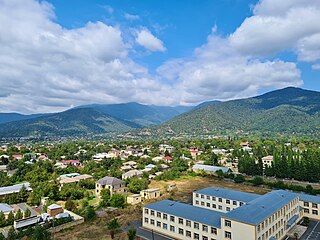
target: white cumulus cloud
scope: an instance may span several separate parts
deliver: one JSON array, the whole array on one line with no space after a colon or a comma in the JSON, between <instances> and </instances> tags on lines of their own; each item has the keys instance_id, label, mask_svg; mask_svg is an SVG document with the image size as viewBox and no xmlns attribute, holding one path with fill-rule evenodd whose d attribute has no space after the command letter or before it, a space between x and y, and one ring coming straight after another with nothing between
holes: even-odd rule
<instances>
[{"instance_id":1,"label":"white cumulus cloud","mask_svg":"<svg viewBox=\"0 0 320 240\"><path fill-rule=\"evenodd\" d=\"M158 51L164 52L166 49L164 46L162 41L156 37L149 31L147 29L143 29L137 32L136 42L140 45L153 52Z\"/></svg>"}]
</instances>

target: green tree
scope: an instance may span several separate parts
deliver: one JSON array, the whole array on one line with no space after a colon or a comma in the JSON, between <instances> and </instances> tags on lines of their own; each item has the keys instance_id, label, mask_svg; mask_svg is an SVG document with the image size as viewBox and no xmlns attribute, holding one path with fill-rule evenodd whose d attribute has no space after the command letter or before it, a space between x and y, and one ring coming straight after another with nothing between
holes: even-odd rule
<instances>
[{"instance_id":1,"label":"green tree","mask_svg":"<svg viewBox=\"0 0 320 240\"><path fill-rule=\"evenodd\" d=\"M6 221L7 225L13 225L15 219L14 216L13 212L10 212L8 215L7 220Z\"/></svg>"},{"instance_id":2,"label":"green tree","mask_svg":"<svg viewBox=\"0 0 320 240\"><path fill-rule=\"evenodd\" d=\"M101 207L105 207L109 205L111 195L110 197L110 190L108 189L102 189L100 193L101 201L100 200L100 205Z\"/></svg>"},{"instance_id":3,"label":"green tree","mask_svg":"<svg viewBox=\"0 0 320 240\"><path fill-rule=\"evenodd\" d=\"M0 213L0 228L5 226L6 224L6 220L3 212L1 210Z\"/></svg>"},{"instance_id":4,"label":"green tree","mask_svg":"<svg viewBox=\"0 0 320 240\"><path fill-rule=\"evenodd\" d=\"M11 227L8 232L8 235L6 239L9 240L16 240L17 236L17 235L14 228L12 227Z\"/></svg>"},{"instance_id":5,"label":"green tree","mask_svg":"<svg viewBox=\"0 0 320 240\"><path fill-rule=\"evenodd\" d=\"M107 228L110 232L111 238L114 239L114 236L117 230L119 230L120 226L120 224L119 224L117 219L115 218L114 218L107 224Z\"/></svg>"},{"instance_id":6,"label":"green tree","mask_svg":"<svg viewBox=\"0 0 320 240\"><path fill-rule=\"evenodd\" d=\"M91 220L95 218L96 214L95 209L94 211L94 207L89 205L89 206L86 207L84 213L84 218L87 220Z\"/></svg>"},{"instance_id":7,"label":"green tree","mask_svg":"<svg viewBox=\"0 0 320 240\"><path fill-rule=\"evenodd\" d=\"M0 240L5 240L5 237L1 231L0 234Z\"/></svg>"},{"instance_id":8,"label":"green tree","mask_svg":"<svg viewBox=\"0 0 320 240\"><path fill-rule=\"evenodd\" d=\"M110 206L119 208L123 208L125 204L125 196L121 194L113 194L110 200Z\"/></svg>"},{"instance_id":9,"label":"green tree","mask_svg":"<svg viewBox=\"0 0 320 240\"><path fill-rule=\"evenodd\" d=\"M24 213L24 218L27 218L31 216L31 212L29 208L28 207Z\"/></svg>"},{"instance_id":10,"label":"green tree","mask_svg":"<svg viewBox=\"0 0 320 240\"><path fill-rule=\"evenodd\" d=\"M257 176L253 178L255 179L252 180L253 185L258 186L264 184L264 181L262 177Z\"/></svg>"},{"instance_id":11,"label":"green tree","mask_svg":"<svg viewBox=\"0 0 320 240\"><path fill-rule=\"evenodd\" d=\"M134 193L138 193L142 190L147 188L148 187L148 183L149 183L148 179L144 178L140 179L137 177L133 177L129 179L129 182L127 186L129 188L130 192Z\"/></svg>"},{"instance_id":12,"label":"green tree","mask_svg":"<svg viewBox=\"0 0 320 240\"><path fill-rule=\"evenodd\" d=\"M134 240L136 236L136 229L132 227L130 228L129 228L127 233L128 239L129 240Z\"/></svg>"},{"instance_id":13,"label":"green tree","mask_svg":"<svg viewBox=\"0 0 320 240\"><path fill-rule=\"evenodd\" d=\"M245 180L244 176L240 174L236 175L236 177L234 178L234 182L237 183L243 183Z\"/></svg>"},{"instance_id":14,"label":"green tree","mask_svg":"<svg viewBox=\"0 0 320 240\"><path fill-rule=\"evenodd\" d=\"M70 211L74 211L77 207L74 201L70 199L68 199L65 204L65 208Z\"/></svg>"},{"instance_id":15,"label":"green tree","mask_svg":"<svg viewBox=\"0 0 320 240\"><path fill-rule=\"evenodd\" d=\"M15 216L15 220L19 220L23 218L23 215L20 209L19 208Z\"/></svg>"},{"instance_id":16,"label":"green tree","mask_svg":"<svg viewBox=\"0 0 320 240\"><path fill-rule=\"evenodd\" d=\"M38 224L35 228L31 237L31 240L48 240L52 239L50 237L51 233L46 229L39 225Z\"/></svg>"}]
</instances>

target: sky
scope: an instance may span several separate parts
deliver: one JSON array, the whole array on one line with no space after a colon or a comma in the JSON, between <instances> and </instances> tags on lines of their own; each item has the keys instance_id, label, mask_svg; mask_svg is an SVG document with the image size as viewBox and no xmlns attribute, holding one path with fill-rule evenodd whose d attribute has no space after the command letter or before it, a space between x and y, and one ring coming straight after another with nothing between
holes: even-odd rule
<instances>
[{"instance_id":1,"label":"sky","mask_svg":"<svg viewBox=\"0 0 320 240\"><path fill-rule=\"evenodd\" d=\"M97 103L102 104L133 102L149 104L173 106L180 105L192 105L211 100L227 100L254 96L272 90L291 86L320 91L320 0L157 0L49 0L45 1L29 0L0 0L0 112L38 113L62 111L78 105Z\"/></svg>"}]
</instances>

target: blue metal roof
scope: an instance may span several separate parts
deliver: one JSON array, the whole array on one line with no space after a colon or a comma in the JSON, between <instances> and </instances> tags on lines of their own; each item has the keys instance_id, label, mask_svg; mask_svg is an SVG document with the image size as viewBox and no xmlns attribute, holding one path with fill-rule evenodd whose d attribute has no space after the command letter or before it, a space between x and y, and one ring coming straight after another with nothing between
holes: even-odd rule
<instances>
[{"instance_id":1,"label":"blue metal roof","mask_svg":"<svg viewBox=\"0 0 320 240\"><path fill-rule=\"evenodd\" d=\"M224 213L206 209L193 206L188 204L166 200L161 201L157 202L143 206L146 208L165 213L197 222L210 226L221 228L221 216L222 216L226 215Z\"/></svg>"},{"instance_id":2,"label":"blue metal roof","mask_svg":"<svg viewBox=\"0 0 320 240\"><path fill-rule=\"evenodd\" d=\"M250 224L256 225L263 221L288 203L299 196L297 194L282 190L277 190L266 194L249 202L241 207L235 209L225 214L225 217L231 219Z\"/></svg>"},{"instance_id":3,"label":"blue metal roof","mask_svg":"<svg viewBox=\"0 0 320 240\"><path fill-rule=\"evenodd\" d=\"M229 171L231 169L224 167L214 166L208 165L196 164L193 166L193 170L202 170L212 172L216 173L215 172L220 170L225 173Z\"/></svg>"},{"instance_id":4,"label":"blue metal roof","mask_svg":"<svg viewBox=\"0 0 320 240\"><path fill-rule=\"evenodd\" d=\"M7 204L5 203L0 203L0 212L6 213L9 212L13 211L14 209Z\"/></svg>"},{"instance_id":5,"label":"blue metal roof","mask_svg":"<svg viewBox=\"0 0 320 240\"><path fill-rule=\"evenodd\" d=\"M10 186L2 187L0 189L0 195L3 195L15 193L19 192L23 185L26 187L27 191L31 191L32 189L30 188L30 184L29 182L25 182L25 183L18 184Z\"/></svg>"},{"instance_id":6,"label":"blue metal roof","mask_svg":"<svg viewBox=\"0 0 320 240\"><path fill-rule=\"evenodd\" d=\"M299 217L299 215L297 214L295 215L288 220L287 223L287 227L289 227L293 225Z\"/></svg>"},{"instance_id":7,"label":"blue metal roof","mask_svg":"<svg viewBox=\"0 0 320 240\"><path fill-rule=\"evenodd\" d=\"M225 199L235 200L243 202L249 202L259 197L261 197L261 195L250 193L243 192L239 191L226 189L222 188L205 188L194 192L196 193L208 195L218 197L227 198Z\"/></svg>"},{"instance_id":8,"label":"blue metal roof","mask_svg":"<svg viewBox=\"0 0 320 240\"><path fill-rule=\"evenodd\" d=\"M320 196L317 196L305 194L298 194L300 200L308 202L316 203L320 204Z\"/></svg>"}]
</instances>

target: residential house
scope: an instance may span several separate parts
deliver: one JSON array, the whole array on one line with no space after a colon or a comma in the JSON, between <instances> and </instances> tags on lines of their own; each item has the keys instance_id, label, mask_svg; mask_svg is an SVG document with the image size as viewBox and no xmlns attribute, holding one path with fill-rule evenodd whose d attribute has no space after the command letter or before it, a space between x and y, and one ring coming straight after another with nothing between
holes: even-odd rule
<instances>
[{"instance_id":1,"label":"residential house","mask_svg":"<svg viewBox=\"0 0 320 240\"><path fill-rule=\"evenodd\" d=\"M26 191L32 191L31 187L30 189L30 184L29 182L25 182L25 183L18 184L10 186L2 187L0 187L0 199L6 196L6 195L10 195L16 193L18 193L21 189L24 186L26 189Z\"/></svg>"},{"instance_id":2,"label":"residential house","mask_svg":"<svg viewBox=\"0 0 320 240\"><path fill-rule=\"evenodd\" d=\"M87 174L83 174L81 175L78 173L69 173L71 174L66 174L62 175L59 177L60 187L62 187L67 184L76 183L80 182L82 180L92 179L94 177L92 176Z\"/></svg>"},{"instance_id":3,"label":"residential house","mask_svg":"<svg viewBox=\"0 0 320 240\"><path fill-rule=\"evenodd\" d=\"M47 212L50 216L51 217L55 217L59 214L63 213L64 211L62 206L57 204L51 204L51 205L47 207Z\"/></svg>"},{"instance_id":4,"label":"residential house","mask_svg":"<svg viewBox=\"0 0 320 240\"><path fill-rule=\"evenodd\" d=\"M107 189L109 190L111 195L115 193L117 193L121 194L126 192L125 186L124 185L124 181L121 180L114 177L111 177L107 176L101 179L99 179L96 183L96 185L95 192L98 197L102 191L100 190Z\"/></svg>"},{"instance_id":5,"label":"residential house","mask_svg":"<svg viewBox=\"0 0 320 240\"><path fill-rule=\"evenodd\" d=\"M78 160L62 160L61 162L65 165L71 165L75 167L80 167L81 165L80 161Z\"/></svg>"},{"instance_id":6,"label":"residential house","mask_svg":"<svg viewBox=\"0 0 320 240\"><path fill-rule=\"evenodd\" d=\"M122 175L122 179L124 180L135 176L140 177L143 175L143 171L137 170L133 169L135 170L131 170L123 174Z\"/></svg>"}]
</instances>

